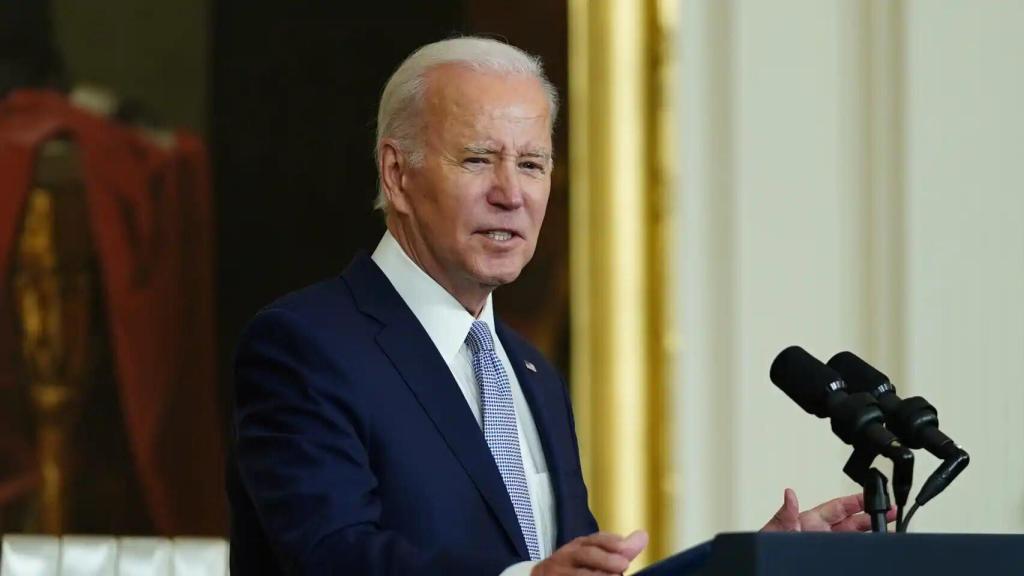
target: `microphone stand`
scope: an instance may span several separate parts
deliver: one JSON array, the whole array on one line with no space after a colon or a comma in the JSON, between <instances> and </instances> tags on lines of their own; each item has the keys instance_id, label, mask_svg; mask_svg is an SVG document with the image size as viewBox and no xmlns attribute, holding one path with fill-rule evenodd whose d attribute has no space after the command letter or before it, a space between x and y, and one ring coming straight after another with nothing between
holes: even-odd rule
<instances>
[{"instance_id":1,"label":"microphone stand","mask_svg":"<svg viewBox=\"0 0 1024 576\"><path fill-rule=\"evenodd\" d=\"M894 462L893 485L897 507L897 532L903 532L903 511L911 491L913 471L913 453L908 449L895 441L880 451L861 447L856 447L844 467L843 472L862 487L864 496L864 510L871 518L872 532L881 533L887 532L886 516L890 508L890 503L887 485L889 479L881 472L871 465L880 452Z\"/></svg>"},{"instance_id":2,"label":"microphone stand","mask_svg":"<svg viewBox=\"0 0 1024 576\"><path fill-rule=\"evenodd\" d=\"M872 532L881 533L887 532L886 515L890 507L890 503L887 485L888 480L885 475L871 465L876 455L872 451L856 448L843 468L844 473L863 488L864 510L871 517Z\"/></svg>"}]
</instances>

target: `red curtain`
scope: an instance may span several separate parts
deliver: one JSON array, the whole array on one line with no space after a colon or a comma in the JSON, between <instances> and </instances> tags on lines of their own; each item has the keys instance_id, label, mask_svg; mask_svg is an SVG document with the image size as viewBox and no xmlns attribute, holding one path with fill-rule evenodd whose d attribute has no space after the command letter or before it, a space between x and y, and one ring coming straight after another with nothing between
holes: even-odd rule
<instances>
[{"instance_id":1,"label":"red curtain","mask_svg":"<svg viewBox=\"0 0 1024 576\"><path fill-rule=\"evenodd\" d=\"M214 323L212 215L209 168L203 143L193 135L177 131L172 147L162 147L132 128L71 106L62 94L43 91L19 91L0 103L0 275L0 387L15 385L15 329L9 293L10 264L23 205L29 191L36 155L44 141L61 136L77 142L91 231L100 268L106 316L126 434L141 488L157 531L164 534L224 534L226 509L223 486L223 432L218 401Z\"/></svg>"}]
</instances>

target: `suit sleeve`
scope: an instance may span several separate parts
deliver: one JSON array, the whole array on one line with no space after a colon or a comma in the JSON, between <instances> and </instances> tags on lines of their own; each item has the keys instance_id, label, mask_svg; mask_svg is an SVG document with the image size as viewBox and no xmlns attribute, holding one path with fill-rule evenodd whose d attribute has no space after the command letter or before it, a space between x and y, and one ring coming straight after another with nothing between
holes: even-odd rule
<instances>
[{"instance_id":1,"label":"suit sleeve","mask_svg":"<svg viewBox=\"0 0 1024 576\"><path fill-rule=\"evenodd\" d=\"M360 396L353 391L359 383L348 381L330 354L345 353L326 349L331 343L317 342L294 314L274 309L260 313L245 331L235 359L235 405L233 433L240 477L277 559L286 573L299 575L358 574L373 575L498 574L511 563L502 559L470 556L454 550L421 550L397 533L380 527L381 503L374 492L378 482L370 466L367 447L372 440L367 425L368 412L359 405Z\"/></svg>"}]
</instances>

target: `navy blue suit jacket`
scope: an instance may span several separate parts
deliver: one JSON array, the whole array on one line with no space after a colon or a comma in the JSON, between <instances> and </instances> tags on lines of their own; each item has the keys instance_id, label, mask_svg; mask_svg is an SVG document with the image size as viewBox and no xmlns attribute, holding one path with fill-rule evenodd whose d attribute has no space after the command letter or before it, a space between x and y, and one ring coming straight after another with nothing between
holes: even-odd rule
<instances>
[{"instance_id":1,"label":"navy blue suit jacket","mask_svg":"<svg viewBox=\"0 0 1024 576\"><path fill-rule=\"evenodd\" d=\"M232 442L227 481L232 512L231 565L233 574L348 574L371 575L467 574L496 575L512 564L529 558L514 510L481 431L449 369L422 326L374 262L365 255L357 257L341 276L286 296L260 312L246 329L236 354ZM536 421L555 494L558 545L597 530L582 477L570 403L563 380L535 349L498 321L496 327ZM529 361L537 372L524 368Z\"/></svg>"}]
</instances>

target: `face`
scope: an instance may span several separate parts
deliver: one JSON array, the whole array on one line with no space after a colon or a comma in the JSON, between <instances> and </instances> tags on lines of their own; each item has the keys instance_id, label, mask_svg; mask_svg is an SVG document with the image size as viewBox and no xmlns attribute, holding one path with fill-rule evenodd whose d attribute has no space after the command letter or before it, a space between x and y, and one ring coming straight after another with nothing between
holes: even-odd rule
<instances>
[{"instance_id":1,"label":"face","mask_svg":"<svg viewBox=\"0 0 1024 576\"><path fill-rule=\"evenodd\" d=\"M489 291L495 287L515 280L534 253L549 197L552 156L548 98L539 80L527 75L504 75L476 72L460 66L443 66L429 72L424 104L423 161L414 166L404 161L385 178L394 217L388 223L408 252L430 275L458 298L461 291Z\"/></svg>"}]
</instances>

